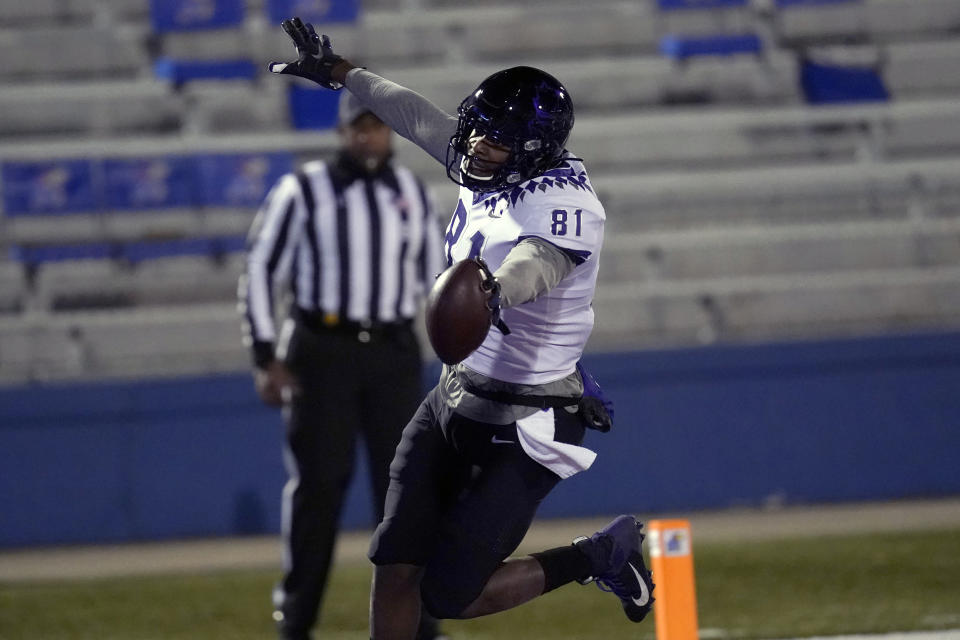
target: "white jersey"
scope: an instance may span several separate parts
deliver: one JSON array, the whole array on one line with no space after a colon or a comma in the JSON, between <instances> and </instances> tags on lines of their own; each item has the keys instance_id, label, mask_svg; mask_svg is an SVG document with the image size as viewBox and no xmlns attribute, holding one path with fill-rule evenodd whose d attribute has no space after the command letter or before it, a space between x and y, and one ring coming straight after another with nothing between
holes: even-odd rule
<instances>
[{"instance_id":1,"label":"white jersey","mask_svg":"<svg viewBox=\"0 0 960 640\"><path fill-rule=\"evenodd\" d=\"M535 237L551 243L569 255L576 266L558 285L534 300L503 311L502 318L512 332L506 336L493 327L481 346L462 363L469 368L492 378L513 383L537 385L555 381L572 373L592 330L594 319L592 307L604 230L605 212L594 192L582 162L569 156L562 165L504 192L493 194L477 193L461 186L459 203L446 231L445 248L448 264L480 255L494 273L515 245L522 239Z\"/></svg>"}]
</instances>

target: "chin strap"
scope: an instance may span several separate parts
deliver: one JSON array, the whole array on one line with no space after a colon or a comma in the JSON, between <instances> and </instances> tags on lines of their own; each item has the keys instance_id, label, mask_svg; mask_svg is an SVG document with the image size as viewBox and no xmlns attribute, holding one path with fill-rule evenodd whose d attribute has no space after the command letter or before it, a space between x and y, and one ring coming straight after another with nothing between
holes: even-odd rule
<instances>
[{"instance_id":1,"label":"chin strap","mask_svg":"<svg viewBox=\"0 0 960 640\"><path fill-rule=\"evenodd\" d=\"M481 257L477 256L472 259L479 265L484 279L481 284L482 289L491 293L486 303L487 308L492 311L491 324L494 326L504 335L509 335L511 331L501 317L501 286L494 276L485 262Z\"/></svg>"}]
</instances>

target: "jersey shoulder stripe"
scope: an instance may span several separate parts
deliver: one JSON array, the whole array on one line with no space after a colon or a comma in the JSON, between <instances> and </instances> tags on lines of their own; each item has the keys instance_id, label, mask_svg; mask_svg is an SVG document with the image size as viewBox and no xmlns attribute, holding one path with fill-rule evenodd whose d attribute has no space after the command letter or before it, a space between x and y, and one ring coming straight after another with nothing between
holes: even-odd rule
<instances>
[{"instance_id":1,"label":"jersey shoulder stripe","mask_svg":"<svg viewBox=\"0 0 960 640\"><path fill-rule=\"evenodd\" d=\"M594 193L586 172L581 164L574 165L571 161L564 161L561 165L508 190L493 194L474 193L474 206L482 201L484 208L488 211L493 211L501 201L507 201L510 205L515 206L529 195L539 192L546 193L550 190L567 190L582 191Z\"/></svg>"}]
</instances>

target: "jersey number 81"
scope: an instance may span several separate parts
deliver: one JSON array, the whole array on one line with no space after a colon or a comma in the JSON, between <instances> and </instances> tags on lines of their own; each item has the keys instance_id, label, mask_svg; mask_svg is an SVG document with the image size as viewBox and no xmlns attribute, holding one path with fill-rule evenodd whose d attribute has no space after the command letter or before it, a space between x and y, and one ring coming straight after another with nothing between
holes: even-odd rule
<instances>
[{"instance_id":1,"label":"jersey number 81","mask_svg":"<svg viewBox=\"0 0 960 640\"><path fill-rule=\"evenodd\" d=\"M563 209L554 209L552 212L551 234L555 236L565 236L568 232L568 212ZM574 235L581 236L581 223L582 209L578 209L574 212L575 222L575 231Z\"/></svg>"}]
</instances>

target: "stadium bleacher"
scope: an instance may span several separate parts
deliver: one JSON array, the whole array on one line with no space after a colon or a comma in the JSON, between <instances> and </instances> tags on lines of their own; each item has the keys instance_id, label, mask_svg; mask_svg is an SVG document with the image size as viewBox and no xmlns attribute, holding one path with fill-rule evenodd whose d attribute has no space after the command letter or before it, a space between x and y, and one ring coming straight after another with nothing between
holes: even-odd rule
<instances>
[{"instance_id":1,"label":"stadium bleacher","mask_svg":"<svg viewBox=\"0 0 960 640\"><path fill-rule=\"evenodd\" d=\"M111 135L174 132L181 127L185 107L182 96L170 92L162 82L151 80L107 80L51 84L4 84L4 89L0 96L0 108L5 116L0 122L0 134L5 142L20 138L39 139L57 139L69 136L101 137Z\"/></svg>"},{"instance_id":2,"label":"stadium bleacher","mask_svg":"<svg viewBox=\"0 0 960 640\"><path fill-rule=\"evenodd\" d=\"M87 24L56 24L41 20L37 25L0 28L0 56L3 60L2 77L6 80L61 82L65 80L73 82L96 78L135 78L149 67L149 55L143 43L145 29L140 27L121 28L111 25ZM38 43L51 43L51 46L38 46Z\"/></svg>"},{"instance_id":3,"label":"stadium bleacher","mask_svg":"<svg viewBox=\"0 0 960 640\"><path fill-rule=\"evenodd\" d=\"M759 0L603 2L492 2L476 8L444 0L370 0L327 28L338 51L422 93L450 111L482 77L507 64L533 63L563 79L579 108L571 148L585 158L609 217L592 349L854 334L956 326L960 318L960 79L960 4L951 0ZM302 160L330 154L338 144L328 103L325 118L304 119L288 82L265 74L265 61L288 58L291 50L273 16L282 2L251 0L228 3L215 20L183 29L162 27L148 0L36 2L0 4L0 157L3 209L0 219L0 382L238 370L246 366L233 297L243 258L241 239L272 180ZM841 95L839 104L816 105L802 73L810 61L825 68L867 69L884 93ZM450 207L456 192L433 161L404 141L399 141L398 158L427 177L442 207ZM244 61L242 77L191 79L170 64ZM217 251L207 238L233 238ZM676 47L660 53L665 37ZM50 250L58 260L37 259Z\"/></svg>"},{"instance_id":4,"label":"stadium bleacher","mask_svg":"<svg viewBox=\"0 0 960 640\"><path fill-rule=\"evenodd\" d=\"M13 262L0 260L0 313L18 313L22 311L27 297L27 285L25 271L21 265Z\"/></svg>"},{"instance_id":5,"label":"stadium bleacher","mask_svg":"<svg viewBox=\"0 0 960 640\"><path fill-rule=\"evenodd\" d=\"M144 307L122 312L106 311L84 311L58 314L34 313L0 318L0 353L4 354L0 380L4 383L86 378L167 376L243 370L250 358L237 345L237 333L229 328L236 320L235 305L206 303L193 305Z\"/></svg>"}]
</instances>

